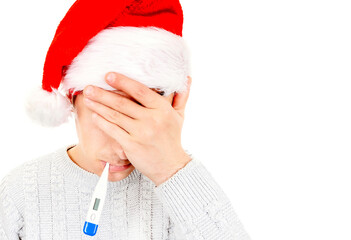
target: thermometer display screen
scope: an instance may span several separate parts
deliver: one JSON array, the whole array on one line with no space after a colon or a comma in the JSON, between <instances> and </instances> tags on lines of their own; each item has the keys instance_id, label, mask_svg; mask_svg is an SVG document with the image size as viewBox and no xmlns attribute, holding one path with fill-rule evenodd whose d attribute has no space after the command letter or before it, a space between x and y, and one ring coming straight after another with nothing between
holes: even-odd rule
<instances>
[{"instance_id":1,"label":"thermometer display screen","mask_svg":"<svg viewBox=\"0 0 351 240\"><path fill-rule=\"evenodd\" d=\"M97 210L99 206L100 200L99 198L95 198L94 207L93 205L93 210Z\"/></svg>"}]
</instances>

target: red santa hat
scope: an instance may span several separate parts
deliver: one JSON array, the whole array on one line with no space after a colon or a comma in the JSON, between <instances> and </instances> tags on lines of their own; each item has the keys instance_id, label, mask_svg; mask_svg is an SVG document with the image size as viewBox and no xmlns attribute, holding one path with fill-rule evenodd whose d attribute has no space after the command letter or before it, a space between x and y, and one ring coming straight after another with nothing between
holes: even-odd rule
<instances>
[{"instance_id":1,"label":"red santa hat","mask_svg":"<svg viewBox=\"0 0 351 240\"><path fill-rule=\"evenodd\" d=\"M72 114L73 107L70 97L88 85L94 85L109 90L115 90L105 82L105 75L111 71L118 72L144 84L150 88L154 88L164 92L165 97L172 93L185 91L187 87L187 77L190 73L190 56L186 43L182 37L183 19L183 13L179 0L77 0L68 11L57 28L55 35L46 55L43 71L42 86L34 89L28 94L26 101L26 112L31 119L43 126L52 127L58 126L67 121Z\"/></svg>"}]
</instances>

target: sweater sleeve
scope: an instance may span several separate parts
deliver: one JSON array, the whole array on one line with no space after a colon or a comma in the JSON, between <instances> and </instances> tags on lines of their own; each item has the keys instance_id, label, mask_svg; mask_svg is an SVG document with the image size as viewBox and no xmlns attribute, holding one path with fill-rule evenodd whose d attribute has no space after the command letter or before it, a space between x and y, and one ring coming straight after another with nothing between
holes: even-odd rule
<instances>
[{"instance_id":1,"label":"sweater sleeve","mask_svg":"<svg viewBox=\"0 0 351 240\"><path fill-rule=\"evenodd\" d=\"M20 239L20 231L22 227L23 223L23 219L16 206L10 194L9 189L9 177L5 176L0 183L0 240L16 240Z\"/></svg>"},{"instance_id":2,"label":"sweater sleeve","mask_svg":"<svg viewBox=\"0 0 351 240\"><path fill-rule=\"evenodd\" d=\"M192 159L185 167L181 169L168 180L155 188L154 191L168 212L172 221L174 221L174 228L172 231L176 237L176 239L199 240L251 240L237 216L230 201L219 185L215 181L212 176L202 163L191 155Z\"/></svg>"}]
</instances>

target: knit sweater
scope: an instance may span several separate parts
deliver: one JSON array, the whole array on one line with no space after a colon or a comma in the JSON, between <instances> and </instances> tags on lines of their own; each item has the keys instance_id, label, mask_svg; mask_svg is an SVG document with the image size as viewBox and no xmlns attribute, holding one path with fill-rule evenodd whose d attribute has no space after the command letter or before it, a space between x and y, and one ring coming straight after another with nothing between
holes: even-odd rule
<instances>
[{"instance_id":1,"label":"knit sweater","mask_svg":"<svg viewBox=\"0 0 351 240\"><path fill-rule=\"evenodd\" d=\"M249 238L235 212L230 201L202 163L187 151L192 160L169 179L157 187L152 181L135 169L124 179L114 182L108 182L106 198L96 235L92 237L83 233L83 227L94 189L100 177L83 169L73 162L66 151L76 144L72 144L60 148L53 152L28 161L15 168L3 178L0 184L0 240L11 240L20 239L24 240L47 239L64 240L93 239L110 240L114 239L131 240L159 240L163 239L190 240L248 240Z\"/></svg>"}]
</instances>

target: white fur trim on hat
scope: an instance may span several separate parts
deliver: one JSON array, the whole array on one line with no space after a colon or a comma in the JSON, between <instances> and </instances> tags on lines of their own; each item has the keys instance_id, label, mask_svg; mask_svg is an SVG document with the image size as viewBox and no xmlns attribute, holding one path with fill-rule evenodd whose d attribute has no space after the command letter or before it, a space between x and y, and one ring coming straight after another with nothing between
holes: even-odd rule
<instances>
[{"instance_id":1,"label":"white fur trim on hat","mask_svg":"<svg viewBox=\"0 0 351 240\"><path fill-rule=\"evenodd\" d=\"M116 90L105 82L105 75L111 71L120 73L141 83L147 86L164 92L164 96L167 96L174 92L184 92L187 88L187 78L190 74L190 56L187 45L182 37L160 28L154 27L111 27L103 30L91 39L84 48L73 60L67 68L59 89L66 93L71 89L75 91L83 90L86 85L94 85L107 90ZM38 88L31 91L27 97L26 106L26 111L29 117L43 126L50 127L55 127L68 121L68 119L72 114L73 107L68 98L55 89L51 92Z\"/></svg>"},{"instance_id":2,"label":"white fur trim on hat","mask_svg":"<svg viewBox=\"0 0 351 240\"><path fill-rule=\"evenodd\" d=\"M68 98L62 94L56 89L52 88L53 92L48 92L40 87L36 87L38 88L34 88L27 94L25 104L25 110L28 116L35 122L45 127L55 127L67 122L72 113L73 107Z\"/></svg>"},{"instance_id":3,"label":"white fur trim on hat","mask_svg":"<svg viewBox=\"0 0 351 240\"><path fill-rule=\"evenodd\" d=\"M181 92L187 90L187 78L190 74L190 56L187 45L182 37L160 28L154 27L121 27L111 27L103 30L90 40L83 50L79 53L68 67L62 83L64 89L67 91L72 88L75 90L83 90L86 85L95 85L107 90L115 90L105 82L105 75L111 71L117 72L144 84L150 88L155 88L165 92L164 96L167 96L174 92Z\"/></svg>"}]
</instances>

